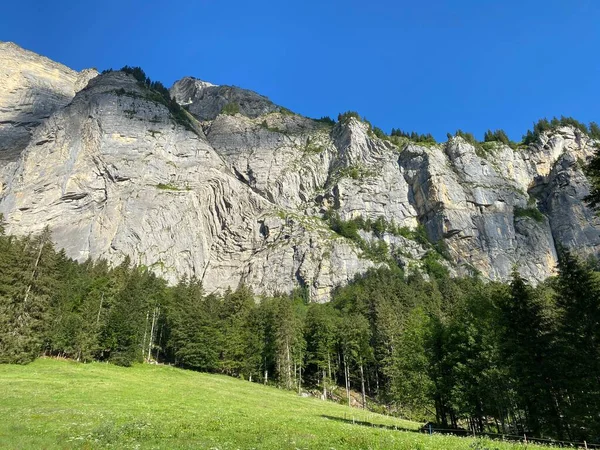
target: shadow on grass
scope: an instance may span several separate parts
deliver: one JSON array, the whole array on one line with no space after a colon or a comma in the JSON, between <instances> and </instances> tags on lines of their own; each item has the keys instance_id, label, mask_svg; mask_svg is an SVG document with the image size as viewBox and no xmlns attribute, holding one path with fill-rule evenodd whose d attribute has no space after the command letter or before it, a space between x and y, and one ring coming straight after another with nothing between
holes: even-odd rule
<instances>
[{"instance_id":1,"label":"shadow on grass","mask_svg":"<svg viewBox=\"0 0 600 450\"><path fill-rule=\"evenodd\" d=\"M423 427L418 429L410 428L394 425L388 425L358 420L354 418L344 418L326 415L321 415L323 418L340 422L350 424L397 431L408 431L418 433L432 434L453 435L459 437L486 438L498 441L516 442L533 443L551 447L561 448L565 447L570 448L580 448L600 450L600 444L596 444L584 442L562 441L550 439L532 437L521 435L517 435L490 433L477 433L473 434L470 431L462 429L448 429L432 428L428 430Z\"/></svg>"},{"instance_id":2,"label":"shadow on grass","mask_svg":"<svg viewBox=\"0 0 600 450\"><path fill-rule=\"evenodd\" d=\"M390 430L397 431L407 431L419 433L421 431L413 428L409 428L395 425L389 425L370 422L366 421L358 420L354 418L345 418L327 415L321 415L321 417L327 419L349 424L357 425Z\"/></svg>"}]
</instances>

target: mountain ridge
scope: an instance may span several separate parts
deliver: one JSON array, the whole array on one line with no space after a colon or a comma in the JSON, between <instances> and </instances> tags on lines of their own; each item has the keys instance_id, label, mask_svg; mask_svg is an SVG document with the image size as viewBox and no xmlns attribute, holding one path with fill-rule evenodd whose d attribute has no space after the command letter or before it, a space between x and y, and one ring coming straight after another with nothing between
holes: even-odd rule
<instances>
[{"instance_id":1,"label":"mountain ridge","mask_svg":"<svg viewBox=\"0 0 600 450\"><path fill-rule=\"evenodd\" d=\"M117 265L126 255L172 281L186 275L201 278L209 291L249 284L260 294L305 287L313 301L327 301L330 291L373 266L398 263L407 270L426 270L426 255L434 255L437 262L452 274L480 273L491 280L507 280L514 265L532 282L538 282L555 273L557 243L583 254L599 254L598 218L581 201L590 190L580 163L592 157L598 143L573 126L559 127L541 134L537 142L523 150L500 143L488 145L484 152L458 136L441 145L406 141L399 145L377 137L370 124L350 116L334 125L299 116L256 93L232 86L217 86L187 76L173 85L169 92L193 116L195 133L182 127L148 90L130 75L118 71L100 75L83 71L89 82L66 104L57 102L37 121L24 148L0 137L12 159L0 165L0 208L12 233L29 234L49 225L56 243L75 259L104 258ZM343 223L386 221L390 226L384 231L358 227L351 239L332 230L325 216L334 214ZM21 108L22 99L5 96L0 83L0 111ZM414 240L414 231L421 226L431 242L445 248L443 257L430 242ZM13 58L13 73L27 73L26 63ZM15 125L8 122L5 134L14 133ZM11 49L0 45L0 58ZM60 76L70 81L74 74L66 73ZM35 64L48 64L42 56Z\"/></svg>"}]
</instances>

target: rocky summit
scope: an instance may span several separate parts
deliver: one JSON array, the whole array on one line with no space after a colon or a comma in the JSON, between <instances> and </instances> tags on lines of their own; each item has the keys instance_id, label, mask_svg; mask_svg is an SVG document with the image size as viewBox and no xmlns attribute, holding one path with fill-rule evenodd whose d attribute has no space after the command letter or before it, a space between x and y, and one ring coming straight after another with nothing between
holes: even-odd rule
<instances>
[{"instance_id":1,"label":"rocky summit","mask_svg":"<svg viewBox=\"0 0 600 450\"><path fill-rule=\"evenodd\" d=\"M172 282L184 276L199 277L208 293L247 284L258 293L286 292L298 287L306 288L312 301L327 301L331 290L373 267L397 263L409 270L422 270L432 259L454 275L476 272L491 280L507 280L514 267L534 284L554 274L559 245L585 256L600 252L599 220L581 200L590 192L583 168L600 143L573 126L560 126L544 132L530 145L511 146L495 141L475 145L456 135L440 145L378 136L370 125L354 115L342 116L338 122L315 120L297 115L254 92L230 86L218 86L186 76L171 87L171 96L186 110L183 121L157 93L126 72L99 73L92 69L78 72L9 43L0 43L0 207L8 233L23 235L50 229L56 245L76 260L103 258L116 265L129 256L134 263L146 266ZM354 226L352 233L341 232L332 223Z\"/></svg>"}]
</instances>

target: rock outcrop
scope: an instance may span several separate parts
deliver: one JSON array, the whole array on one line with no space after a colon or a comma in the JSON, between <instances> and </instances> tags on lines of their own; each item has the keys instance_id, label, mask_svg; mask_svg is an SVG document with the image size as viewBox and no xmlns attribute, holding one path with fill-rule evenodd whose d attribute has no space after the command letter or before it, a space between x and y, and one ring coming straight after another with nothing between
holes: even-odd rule
<instances>
[{"instance_id":1,"label":"rock outcrop","mask_svg":"<svg viewBox=\"0 0 600 450\"><path fill-rule=\"evenodd\" d=\"M49 117L53 112L69 103L77 92L86 86L88 81L98 74L94 69L85 70L79 73L9 42L0 42L0 166L3 162L16 160L21 152L27 145L36 126Z\"/></svg>"},{"instance_id":2,"label":"rock outcrop","mask_svg":"<svg viewBox=\"0 0 600 450\"><path fill-rule=\"evenodd\" d=\"M280 109L267 98L251 91L231 86L219 86L190 77L185 77L174 84L170 91L172 96L180 104L188 107L189 111L200 120L213 120L219 115L225 106L232 105L242 114L249 117L256 117Z\"/></svg>"},{"instance_id":3,"label":"rock outcrop","mask_svg":"<svg viewBox=\"0 0 600 450\"><path fill-rule=\"evenodd\" d=\"M376 137L367 124L350 117L335 125L298 116L251 91L184 78L171 88L171 95L189 111L192 125L182 123L155 95L126 73L112 72L98 76L93 70L78 73L11 44L0 44L0 159L0 208L10 233L29 234L50 226L56 244L76 259L103 258L116 265L128 254L134 263L145 265L173 282L183 276L199 276L208 292L247 283L259 294L305 287L314 301L326 301L332 289L374 266L395 262L417 271L429 253L442 252L440 259L453 275L477 272L492 280L506 280L515 266L534 283L554 274L558 243L584 255L597 255L600 250L599 221L581 200L590 189L581 167L599 144L574 128L565 127L543 134L536 144L515 149L497 142L476 148L457 136L442 144L393 143ZM390 229L382 231L360 230L357 239L349 240L333 232L322 218L327 211L343 220L384 221ZM374 258L366 249L383 240L390 252L387 258ZM431 243L421 239L425 230Z\"/></svg>"}]
</instances>

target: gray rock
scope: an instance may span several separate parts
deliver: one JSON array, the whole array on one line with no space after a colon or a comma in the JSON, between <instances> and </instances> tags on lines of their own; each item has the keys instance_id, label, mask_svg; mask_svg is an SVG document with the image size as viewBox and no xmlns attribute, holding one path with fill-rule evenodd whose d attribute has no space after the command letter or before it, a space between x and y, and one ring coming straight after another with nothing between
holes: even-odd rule
<instances>
[{"instance_id":1,"label":"gray rock","mask_svg":"<svg viewBox=\"0 0 600 450\"><path fill-rule=\"evenodd\" d=\"M284 208L292 208L300 210L314 206L314 198L328 180L330 167L337 152L329 136L329 130L312 120L297 116L278 113L272 113L256 119L251 119L241 116L234 117L225 115L218 116L206 129L207 137L214 149L225 159L239 179L271 202Z\"/></svg>"},{"instance_id":2,"label":"gray rock","mask_svg":"<svg viewBox=\"0 0 600 450\"><path fill-rule=\"evenodd\" d=\"M597 255L600 251L600 218L586 207L583 198L589 194L589 184L580 166L580 162L571 153L566 153L558 161L548 176L540 180L536 188L540 190L540 209L550 218L550 226L554 240L567 249L578 252L584 255Z\"/></svg>"},{"instance_id":3,"label":"gray rock","mask_svg":"<svg viewBox=\"0 0 600 450\"><path fill-rule=\"evenodd\" d=\"M544 134L539 144L515 150L501 144L485 155L478 156L476 149L461 138L453 138L445 146L422 149L409 146L401 158L407 179L413 188L415 206L432 239L445 238L458 265L475 268L491 279L506 280L515 265L523 276L534 282L538 282L555 273L556 260L556 242L562 243L568 236L556 233L557 228L574 230L579 237L579 243L570 247L586 253L597 253L596 223L592 213L581 201L587 190L587 182L582 174L557 188L555 172L565 175L560 162L567 156L572 159L590 157L594 143L571 128L562 128L553 133ZM540 205L547 203L543 211L551 213L539 223L529 217L520 217L514 212L537 208L535 196L543 196ZM560 198L561 206L548 204L547 185L555 186L554 197Z\"/></svg>"},{"instance_id":4,"label":"gray rock","mask_svg":"<svg viewBox=\"0 0 600 450\"><path fill-rule=\"evenodd\" d=\"M87 69L79 73L39 55L21 48L10 42L0 42L0 165L18 159L20 153L29 143L34 129L54 112L69 103L77 92L85 87L90 79L98 74L94 69Z\"/></svg>"},{"instance_id":5,"label":"gray rock","mask_svg":"<svg viewBox=\"0 0 600 450\"><path fill-rule=\"evenodd\" d=\"M478 271L490 280L507 280L514 266L534 284L555 273L558 243L585 256L599 254L599 220L582 202L590 187L580 166L593 155L598 143L569 126L542 135L538 143L517 150L498 143L479 150L459 137L439 146L408 143L400 147L375 137L367 124L353 118L334 127L290 113L254 92L183 78L170 91L201 123L192 118L192 127L184 126L129 75L117 71L96 77L96 71L76 72L10 44L0 44L0 158L0 212L6 216L8 233L25 234L38 232L49 225L57 245L76 259L103 258L116 265L127 255L173 282L184 275L200 277L209 293L246 283L258 293L288 292L297 287L306 288L314 301L326 301L333 288L382 263L370 261L357 244L334 233L320 217L330 208L344 220L383 218L397 230L380 236L361 230L360 237L369 244L383 238L397 262L408 270L423 270L423 258L435 248L433 244L412 239L410 231L422 226L438 249L446 246L449 260L443 262L453 276ZM221 110L227 103L238 103L241 114L222 115Z\"/></svg>"},{"instance_id":6,"label":"gray rock","mask_svg":"<svg viewBox=\"0 0 600 450\"><path fill-rule=\"evenodd\" d=\"M248 283L259 293L290 290L305 285L314 301L326 301L331 289L373 266L372 262L359 258L355 246L344 239L332 239L332 233L321 220L288 213L261 196L239 180L210 145L201 131L195 133L176 123L165 106L152 100L130 75L114 72L96 78L65 107L55 113L35 130L33 142L23 151L20 162L6 182L0 206L7 220L9 233L22 234L39 232L45 226L50 226L56 244L76 259L104 258L116 265L128 254L134 263L148 266L172 282L185 275L200 277L209 292Z\"/></svg>"},{"instance_id":7,"label":"gray rock","mask_svg":"<svg viewBox=\"0 0 600 450\"><path fill-rule=\"evenodd\" d=\"M190 77L185 77L174 84L170 91L172 96L181 104L185 106L195 117L202 121L215 119L226 105L232 103L237 105L241 114L253 118L280 109L267 98L252 91L232 86L218 86Z\"/></svg>"},{"instance_id":8,"label":"gray rock","mask_svg":"<svg viewBox=\"0 0 600 450\"><path fill-rule=\"evenodd\" d=\"M399 166L399 149L386 142L370 137L367 125L353 118L345 125L339 124L335 127L333 135L334 143L340 155L329 182L331 186L335 204L339 205L340 217L347 219L358 216L374 219L381 217L400 226L407 226L413 228L418 224L416 211L409 198L411 190Z\"/></svg>"}]
</instances>

